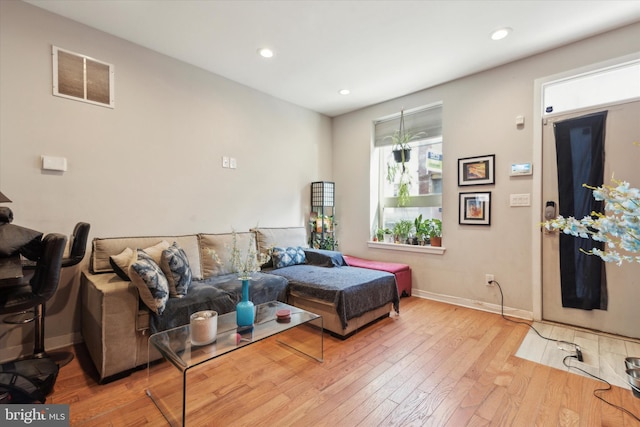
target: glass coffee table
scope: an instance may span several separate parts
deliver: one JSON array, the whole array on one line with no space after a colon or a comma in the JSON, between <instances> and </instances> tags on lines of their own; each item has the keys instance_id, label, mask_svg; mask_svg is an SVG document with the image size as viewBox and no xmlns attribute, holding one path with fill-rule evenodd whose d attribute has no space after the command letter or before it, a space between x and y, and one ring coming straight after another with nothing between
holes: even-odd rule
<instances>
[{"instance_id":1,"label":"glass coffee table","mask_svg":"<svg viewBox=\"0 0 640 427\"><path fill-rule=\"evenodd\" d=\"M151 335L149 339L149 361L156 350L171 364L148 362L148 386L146 392L171 425L186 425L187 420L194 425L202 425L204 421L212 422L207 416L209 406L218 385L215 364L210 363L216 358L251 345L270 337L277 335L278 342L320 362L323 362L323 321L322 316L280 302L274 301L256 306L255 322L252 328L239 328L236 324L236 312L218 315L217 337L214 343L201 346L192 345L190 335L190 325L185 325ZM290 321L282 322L277 319L276 311L287 308L291 312Z\"/></svg>"}]
</instances>

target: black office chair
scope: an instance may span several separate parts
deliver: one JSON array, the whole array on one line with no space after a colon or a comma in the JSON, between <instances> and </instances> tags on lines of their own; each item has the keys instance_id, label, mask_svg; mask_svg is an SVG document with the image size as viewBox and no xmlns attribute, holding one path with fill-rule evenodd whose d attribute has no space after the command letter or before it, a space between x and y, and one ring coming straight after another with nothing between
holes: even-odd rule
<instances>
[{"instance_id":1,"label":"black office chair","mask_svg":"<svg viewBox=\"0 0 640 427\"><path fill-rule=\"evenodd\" d=\"M90 224L83 222L78 222L74 228L73 232L70 236L69 240L70 252L68 257L63 258L62 263L62 268L71 267L81 262L85 256L90 228Z\"/></svg>"},{"instance_id":2,"label":"black office chair","mask_svg":"<svg viewBox=\"0 0 640 427\"><path fill-rule=\"evenodd\" d=\"M53 233L46 235L42 240L42 253L36 264L33 276L27 283L4 288L0 294L0 315L23 312L30 309L34 309L34 352L33 357L40 358L47 357L44 347L45 311L46 302L54 295L58 287L61 273L63 253L66 245L67 237L61 234Z\"/></svg>"},{"instance_id":3,"label":"black office chair","mask_svg":"<svg viewBox=\"0 0 640 427\"><path fill-rule=\"evenodd\" d=\"M85 256L90 228L90 224L83 222L78 222L69 238L69 255L63 258L61 262L61 267L65 268L74 266L81 262ZM14 316L8 316L2 321L9 324L25 324L33 321L37 319L38 315L37 311L22 310L16 311ZM73 353L69 352L56 352L49 355L61 367L69 363L73 358ZM28 260L23 260L23 270L27 281L32 276L36 268L37 262L33 262ZM39 326L35 325L37 331ZM34 354L38 353L34 351Z\"/></svg>"},{"instance_id":4,"label":"black office chair","mask_svg":"<svg viewBox=\"0 0 640 427\"><path fill-rule=\"evenodd\" d=\"M73 231L69 238L69 244L70 250L68 256L63 258L62 263L62 268L73 266L81 262L85 255L89 232L90 230L90 224L83 222L78 222L75 226ZM35 269L36 262L27 259L23 259L22 266L26 274L31 270Z\"/></svg>"},{"instance_id":5,"label":"black office chair","mask_svg":"<svg viewBox=\"0 0 640 427\"><path fill-rule=\"evenodd\" d=\"M62 268L71 267L81 262L85 255L90 228L90 224L83 222L78 222L75 226L73 231L69 238L69 256L62 258ZM25 324L34 320L35 316L32 310L18 312L13 316L9 316L3 319L3 322L9 324ZM33 276L37 262L26 259L22 259L22 266L24 277L24 282L28 282Z\"/></svg>"}]
</instances>

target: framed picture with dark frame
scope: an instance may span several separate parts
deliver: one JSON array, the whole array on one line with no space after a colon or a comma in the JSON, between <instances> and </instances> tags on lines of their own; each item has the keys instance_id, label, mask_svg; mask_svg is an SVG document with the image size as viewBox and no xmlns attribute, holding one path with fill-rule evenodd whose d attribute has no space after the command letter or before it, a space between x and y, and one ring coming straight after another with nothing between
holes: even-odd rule
<instances>
[{"instance_id":1,"label":"framed picture with dark frame","mask_svg":"<svg viewBox=\"0 0 640 427\"><path fill-rule=\"evenodd\" d=\"M478 185L495 184L495 155L484 155L486 156L481 156L462 158L458 159L458 186Z\"/></svg>"},{"instance_id":2,"label":"framed picture with dark frame","mask_svg":"<svg viewBox=\"0 0 640 427\"><path fill-rule=\"evenodd\" d=\"M470 225L490 225L491 209L491 192L464 192L459 194L459 224Z\"/></svg>"}]
</instances>

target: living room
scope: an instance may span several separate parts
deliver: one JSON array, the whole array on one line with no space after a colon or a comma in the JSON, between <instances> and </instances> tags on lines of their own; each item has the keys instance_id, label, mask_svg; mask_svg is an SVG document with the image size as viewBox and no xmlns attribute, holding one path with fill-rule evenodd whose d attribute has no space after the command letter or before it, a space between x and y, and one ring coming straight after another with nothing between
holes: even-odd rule
<instances>
[{"instance_id":1,"label":"living room","mask_svg":"<svg viewBox=\"0 0 640 427\"><path fill-rule=\"evenodd\" d=\"M44 10L22 1L0 1L0 190L13 200L14 223L44 232L68 233L78 221L91 222L91 237L162 235L201 232L220 233L259 227L306 226L309 213L309 184L319 180L335 181L339 244L339 251L360 257L408 264L412 267L414 296L499 312L500 297L496 290L481 285L486 273L494 274L504 290L504 307L528 319L537 311L540 278L536 255L542 199L536 201L535 80L630 56L640 52L640 22L634 23L465 77L332 117L283 101L204 70ZM443 102L444 157L443 244L447 251L439 255L369 248L372 233L370 192L371 130L374 119L437 102ZM111 109L51 96L51 45L88 55L115 65L115 108ZM458 225L457 159L488 154L496 155L496 183L492 188L493 205L491 227L466 227ZM47 315L46 347L54 349L82 342L78 270L63 272L59 293L49 303ZM4 327L0 360L28 353L34 337L30 329ZM41 171L40 156L66 157L69 169L64 173ZM507 168L513 162L534 162L534 177L509 178ZM510 208L509 194L531 194L531 207ZM237 168L223 168L219 160L225 156L236 158ZM638 312L619 314L631 324L639 324ZM634 176L623 177L635 184L640 180L637 169ZM524 127L515 126L516 116L524 116ZM636 269L627 278L637 281Z\"/></svg>"}]
</instances>

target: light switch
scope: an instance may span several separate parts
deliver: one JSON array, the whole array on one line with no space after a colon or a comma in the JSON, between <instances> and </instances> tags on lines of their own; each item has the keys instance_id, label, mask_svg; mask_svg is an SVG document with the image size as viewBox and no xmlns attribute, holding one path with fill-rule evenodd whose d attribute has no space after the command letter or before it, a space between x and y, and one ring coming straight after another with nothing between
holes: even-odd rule
<instances>
[{"instance_id":1,"label":"light switch","mask_svg":"<svg viewBox=\"0 0 640 427\"><path fill-rule=\"evenodd\" d=\"M63 157L42 156L42 170L63 171L67 171L67 159Z\"/></svg>"},{"instance_id":2,"label":"light switch","mask_svg":"<svg viewBox=\"0 0 640 427\"><path fill-rule=\"evenodd\" d=\"M528 193L524 193L522 194L511 194L510 197L510 206L512 207L525 206L530 206L530 194Z\"/></svg>"},{"instance_id":3,"label":"light switch","mask_svg":"<svg viewBox=\"0 0 640 427\"><path fill-rule=\"evenodd\" d=\"M229 166L230 168L235 169L237 166L236 158L232 157L230 159Z\"/></svg>"},{"instance_id":4,"label":"light switch","mask_svg":"<svg viewBox=\"0 0 640 427\"><path fill-rule=\"evenodd\" d=\"M225 168L229 168L229 157L227 156L223 156L222 159L222 167Z\"/></svg>"}]
</instances>

